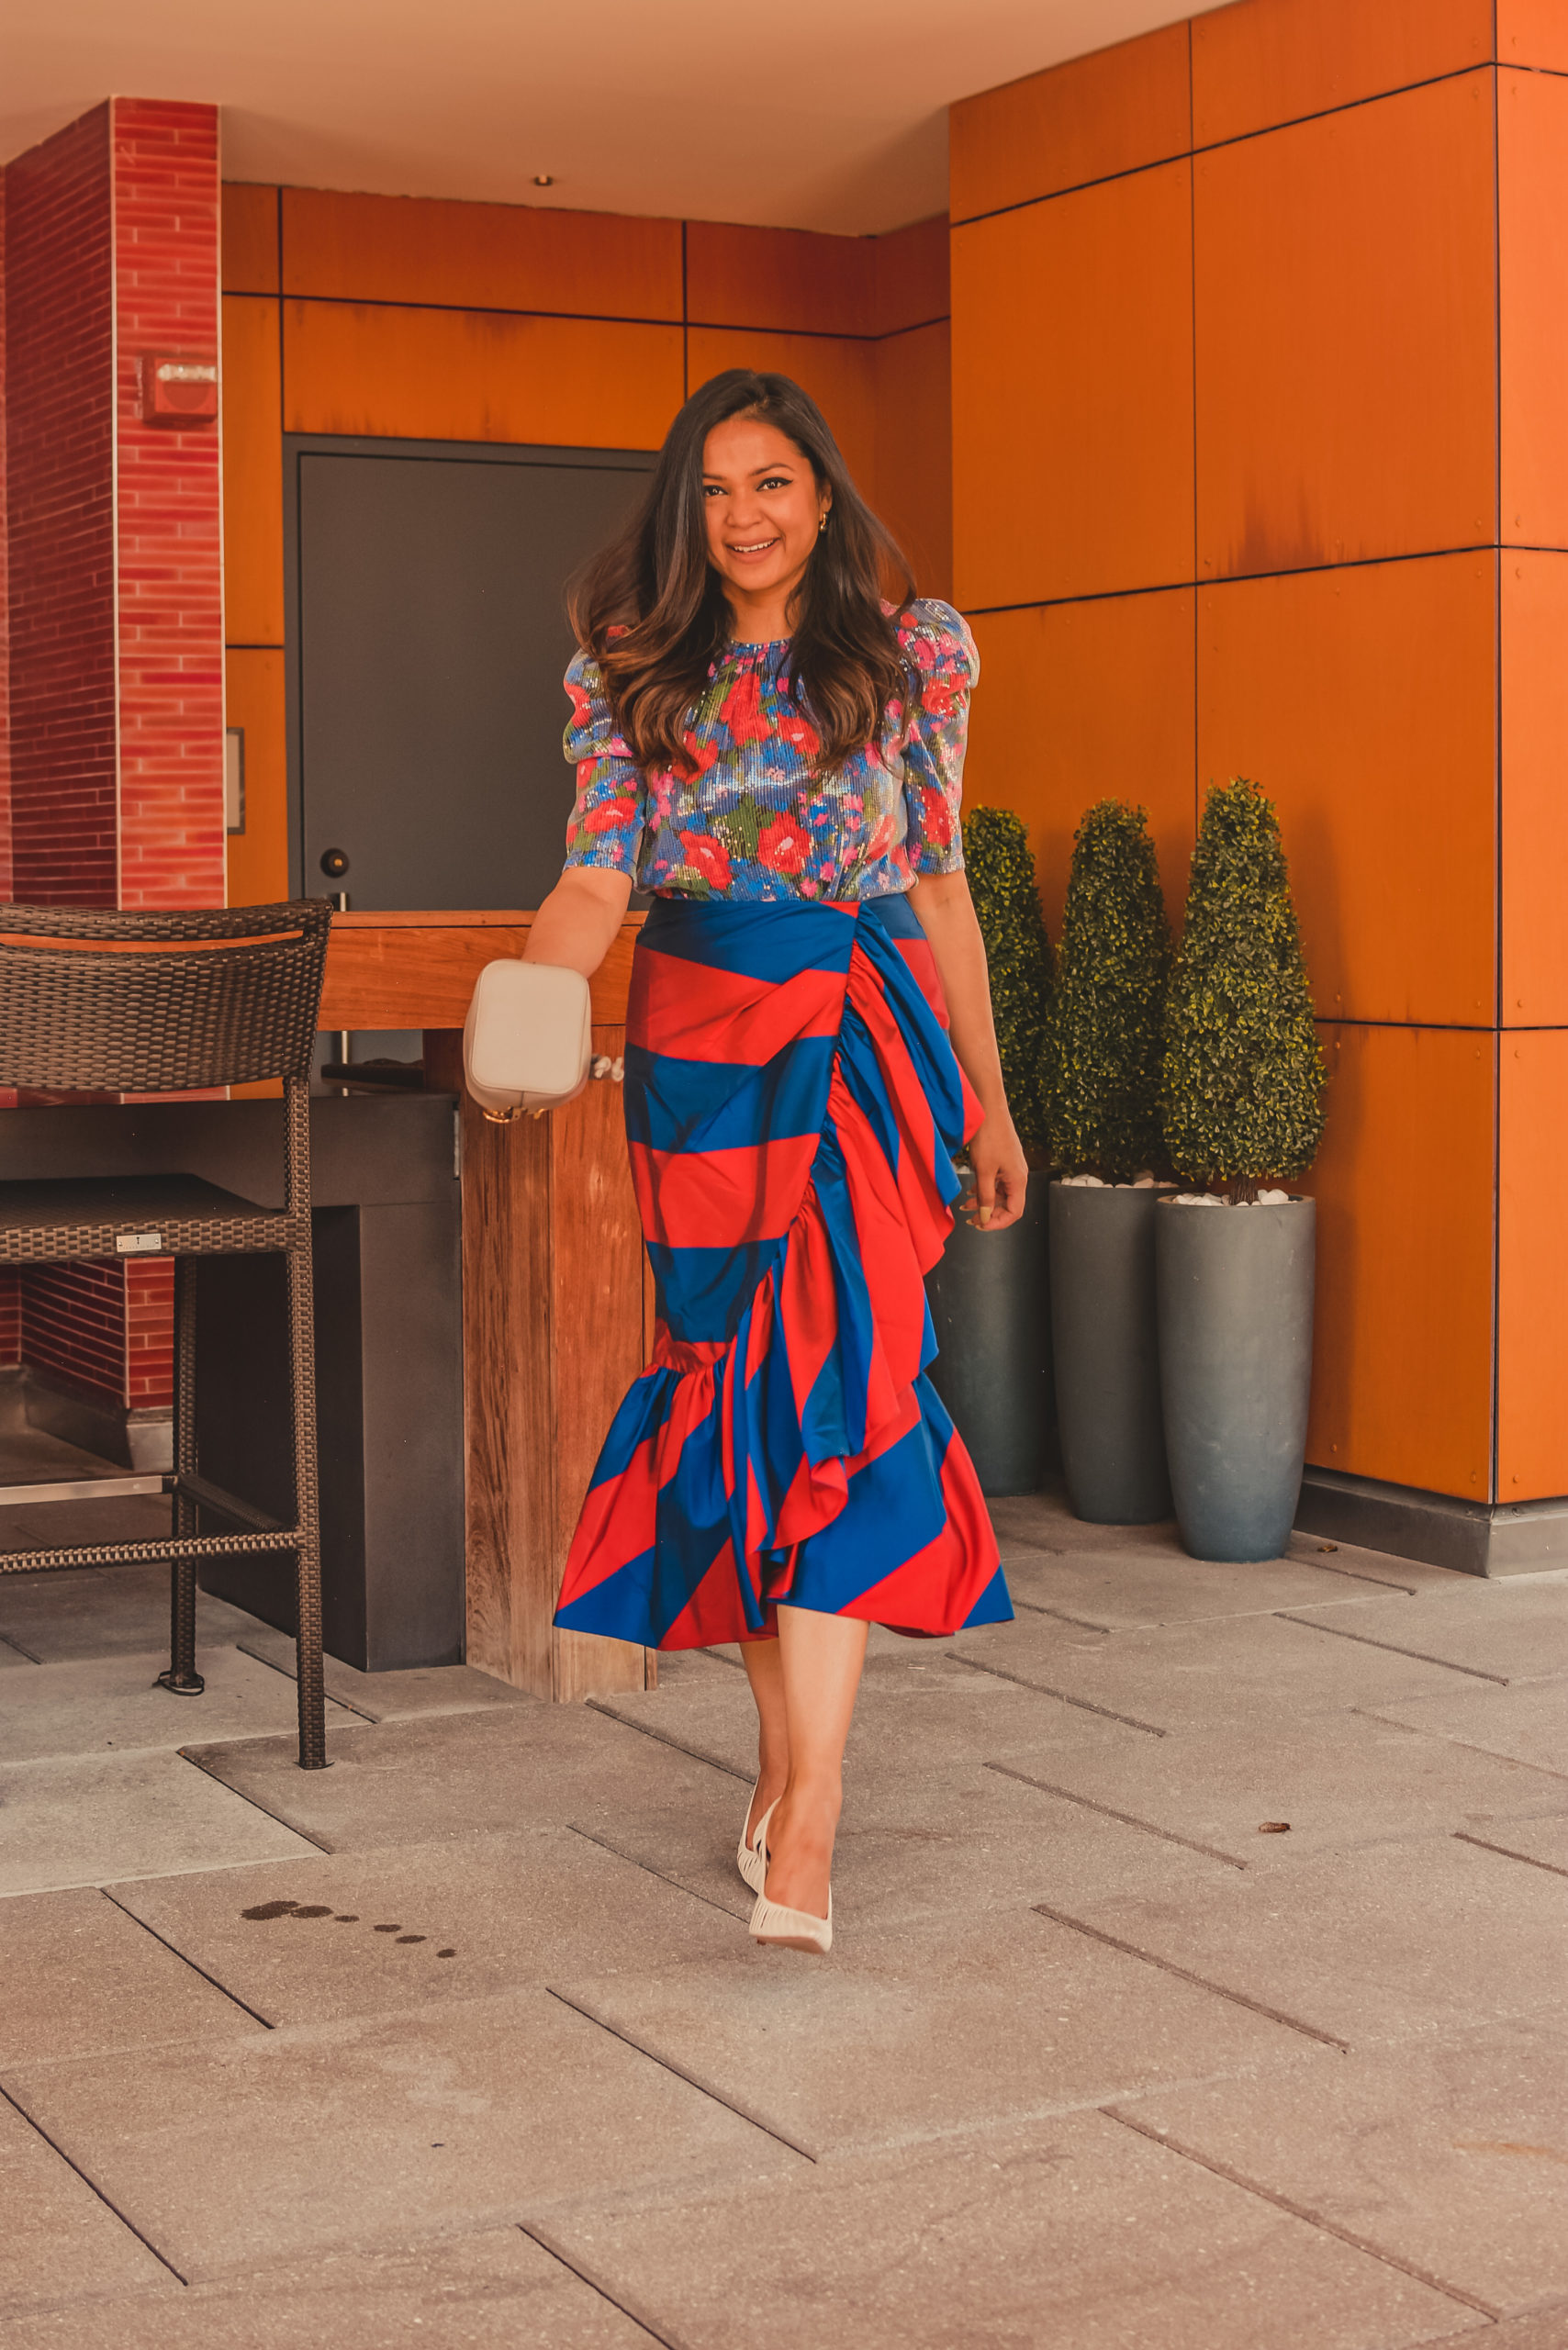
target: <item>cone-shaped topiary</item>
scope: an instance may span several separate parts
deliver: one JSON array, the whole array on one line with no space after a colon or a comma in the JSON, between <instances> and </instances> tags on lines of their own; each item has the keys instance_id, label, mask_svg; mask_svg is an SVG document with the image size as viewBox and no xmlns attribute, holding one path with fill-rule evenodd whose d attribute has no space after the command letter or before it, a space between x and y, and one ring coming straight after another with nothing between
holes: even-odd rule
<instances>
[{"instance_id":1,"label":"cone-shaped topiary","mask_svg":"<svg viewBox=\"0 0 1568 2350\"><path fill-rule=\"evenodd\" d=\"M1044 1024L1052 982L1052 958L1038 897L1035 866L1024 822L1012 812L982 806L966 814L962 825L965 870L987 953L991 995L1007 1100L1021 1141L1041 1147L1047 1136L1040 1090Z\"/></svg>"},{"instance_id":2,"label":"cone-shaped topiary","mask_svg":"<svg viewBox=\"0 0 1568 2350\"><path fill-rule=\"evenodd\" d=\"M1086 811L1075 838L1054 994L1046 1029L1045 1111L1055 1159L1065 1168L1123 1182L1163 1164L1159 1105L1161 1023L1171 963L1170 935L1145 810L1105 799Z\"/></svg>"},{"instance_id":3,"label":"cone-shaped topiary","mask_svg":"<svg viewBox=\"0 0 1568 2350\"><path fill-rule=\"evenodd\" d=\"M1189 1181L1225 1190L1232 1201L1252 1200L1262 1181L1296 1177L1312 1164L1322 1132L1325 1074L1275 809L1253 782L1240 779L1210 789L1193 862L1186 923L1170 996L1162 1076L1166 1141L1171 1163Z\"/></svg>"}]
</instances>

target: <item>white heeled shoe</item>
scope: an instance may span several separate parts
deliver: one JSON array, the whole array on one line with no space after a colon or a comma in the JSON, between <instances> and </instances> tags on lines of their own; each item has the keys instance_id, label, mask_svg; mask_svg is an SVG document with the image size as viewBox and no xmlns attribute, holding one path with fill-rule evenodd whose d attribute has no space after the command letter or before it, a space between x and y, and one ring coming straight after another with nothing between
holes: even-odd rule
<instances>
[{"instance_id":1,"label":"white heeled shoe","mask_svg":"<svg viewBox=\"0 0 1568 2350\"><path fill-rule=\"evenodd\" d=\"M761 1945L791 1949L813 1954L825 1954L831 1950L833 1936L833 1907L831 1885L829 1889L827 1916L823 1919L769 1900L766 1892L767 1830L777 1804L770 1806L758 1826L756 1843L764 1878L748 1928L753 1937Z\"/></svg>"},{"instance_id":2,"label":"white heeled shoe","mask_svg":"<svg viewBox=\"0 0 1568 2350\"><path fill-rule=\"evenodd\" d=\"M752 1808L760 1782L760 1775L753 1787L736 1853L736 1866L743 1880L754 1895L761 1896L765 1876L765 1866L762 1856L761 1837L767 1816L748 1835Z\"/></svg>"}]
</instances>

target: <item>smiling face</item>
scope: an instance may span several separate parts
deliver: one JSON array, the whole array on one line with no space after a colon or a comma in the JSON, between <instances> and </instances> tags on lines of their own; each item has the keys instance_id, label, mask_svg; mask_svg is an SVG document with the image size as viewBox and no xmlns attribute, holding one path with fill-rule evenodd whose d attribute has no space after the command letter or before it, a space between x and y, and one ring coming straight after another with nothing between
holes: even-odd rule
<instances>
[{"instance_id":1,"label":"smiling face","mask_svg":"<svg viewBox=\"0 0 1568 2350\"><path fill-rule=\"evenodd\" d=\"M703 455L703 491L709 560L723 583L741 636L758 642L789 634L789 602L803 576L831 502L831 493L818 482L809 459L778 428L756 417L737 416L714 428L707 436Z\"/></svg>"}]
</instances>

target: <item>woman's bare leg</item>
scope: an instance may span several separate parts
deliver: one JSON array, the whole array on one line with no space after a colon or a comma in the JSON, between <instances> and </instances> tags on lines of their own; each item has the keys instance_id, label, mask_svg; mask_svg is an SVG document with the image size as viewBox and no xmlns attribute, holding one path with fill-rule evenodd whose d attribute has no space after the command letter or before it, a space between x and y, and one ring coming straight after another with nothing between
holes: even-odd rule
<instances>
[{"instance_id":1,"label":"woman's bare leg","mask_svg":"<svg viewBox=\"0 0 1568 2350\"><path fill-rule=\"evenodd\" d=\"M758 1783L747 1818L746 1830L748 1841L763 1813L783 1794L788 1778L790 1750L784 1681L778 1638L742 1641L741 1652L758 1714Z\"/></svg>"},{"instance_id":2,"label":"woman's bare leg","mask_svg":"<svg viewBox=\"0 0 1568 2350\"><path fill-rule=\"evenodd\" d=\"M778 1658L788 1735L788 1778L770 1829L767 1889L768 1899L818 1917L826 1916L834 1843L842 1801L842 1763L864 1660L868 1627L865 1621L782 1605L778 1608Z\"/></svg>"}]
</instances>

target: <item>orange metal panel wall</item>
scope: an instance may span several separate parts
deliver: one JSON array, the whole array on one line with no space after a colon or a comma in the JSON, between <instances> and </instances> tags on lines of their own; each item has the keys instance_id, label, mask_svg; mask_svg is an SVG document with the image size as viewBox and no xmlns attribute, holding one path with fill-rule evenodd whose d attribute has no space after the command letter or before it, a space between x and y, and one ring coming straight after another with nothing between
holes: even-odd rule
<instances>
[{"instance_id":1,"label":"orange metal panel wall","mask_svg":"<svg viewBox=\"0 0 1568 2350\"><path fill-rule=\"evenodd\" d=\"M1195 165L1197 441L1199 576L1212 577L1489 543L1495 538L1495 408L1493 75L1482 71L1200 155Z\"/></svg>"},{"instance_id":2,"label":"orange metal panel wall","mask_svg":"<svg viewBox=\"0 0 1568 2350\"><path fill-rule=\"evenodd\" d=\"M694 221L687 225L687 317L692 324L768 329L854 336L873 330L875 241L801 231Z\"/></svg>"},{"instance_id":3,"label":"orange metal panel wall","mask_svg":"<svg viewBox=\"0 0 1568 2350\"><path fill-rule=\"evenodd\" d=\"M1495 555L1490 553L1296 573L1200 590L1198 641L1198 778L1201 788L1240 773L1258 778L1280 804L1316 1004L1325 1017L1489 1027L1495 1019Z\"/></svg>"},{"instance_id":4,"label":"orange metal panel wall","mask_svg":"<svg viewBox=\"0 0 1568 2350\"><path fill-rule=\"evenodd\" d=\"M1190 579L1193 575L1191 164L1184 160L955 229L953 240L954 536L957 594L967 606L1017 604Z\"/></svg>"},{"instance_id":5,"label":"orange metal panel wall","mask_svg":"<svg viewBox=\"0 0 1568 2350\"><path fill-rule=\"evenodd\" d=\"M225 294L222 305L223 353L221 373L225 631L229 643L282 644L284 638L284 572L279 308L275 299Z\"/></svg>"},{"instance_id":6,"label":"orange metal panel wall","mask_svg":"<svg viewBox=\"0 0 1568 2350\"><path fill-rule=\"evenodd\" d=\"M283 293L345 301L376 301L679 322L681 316L681 234L679 222L528 207L389 197L286 187L283 192Z\"/></svg>"},{"instance_id":7,"label":"orange metal panel wall","mask_svg":"<svg viewBox=\"0 0 1568 2350\"><path fill-rule=\"evenodd\" d=\"M224 291L275 295L279 289L279 192L275 187L251 184L226 184L222 190L221 222L221 275Z\"/></svg>"},{"instance_id":8,"label":"orange metal panel wall","mask_svg":"<svg viewBox=\"0 0 1568 2350\"><path fill-rule=\"evenodd\" d=\"M227 836L228 901L232 904L265 904L288 896L284 651L278 648L231 647L226 655L226 710L228 725L244 730L245 828L242 833Z\"/></svg>"},{"instance_id":9,"label":"orange metal panel wall","mask_svg":"<svg viewBox=\"0 0 1568 2350\"><path fill-rule=\"evenodd\" d=\"M657 446L689 385L734 364L792 373L821 400L866 493L885 498L891 527L907 543L925 593L951 592L950 418L946 218L873 241L553 210L240 185L225 189L226 332L224 375L227 632L231 647L283 647L283 431L611 447ZM232 651L228 673L231 722L246 728L248 830L230 843L230 886L238 901L277 893L286 873L282 652Z\"/></svg>"},{"instance_id":10,"label":"orange metal panel wall","mask_svg":"<svg viewBox=\"0 0 1568 2350\"><path fill-rule=\"evenodd\" d=\"M1568 1160L1568 1031L1506 1032L1501 1039L1499 1254L1498 1499L1506 1502L1568 1494L1568 1414L1563 1407L1562 1348L1568 1323L1568 1231L1562 1207L1562 1170Z\"/></svg>"},{"instance_id":11,"label":"orange metal panel wall","mask_svg":"<svg viewBox=\"0 0 1568 2350\"><path fill-rule=\"evenodd\" d=\"M1568 547L1568 434L1564 431L1564 386L1568 382L1568 73L1504 71L1498 77L1502 536L1506 541L1529 546ZM1568 4L1557 10L1568 51Z\"/></svg>"},{"instance_id":12,"label":"orange metal panel wall","mask_svg":"<svg viewBox=\"0 0 1568 2350\"><path fill-rule=\"evenodd\" d=\"M1568 1027L1568 553L1513 551L1502 554L1501 631L1502 721L1503 1024Z\"/></svg>"},{"instance_id":13,"label":"orange metal panel wall","mask_svg":"<svg viewBox=\"0 0 1568 2350\"><path fill-rule=\"evenodd\" d=\"M1050 935L1058 937L1074 830L1085 807L1107 795L1148 807L1168 907L1179 916L1194 835L1193 749L1194 595L1191 588L1159 593L1106 598L976 616L973 624L981 658L981 681L973 704L966 789L970 802L1014 809L1031 823Z\"/></svg>"},{"instance_id":14,"label":"orange metal panel wall","mask_svg":"<svg viewBox=\"0 0 1568 2350\"><path fill-rule=\"evenodd\" d=\"M1306 1189L1318 1199L1316 1331L1308 1459L1337 1470L1483 1501L1491 1495L1492 1454L1495 1038L1492 1034L1405 1026L1327 1026L1322 1031L1330 1080L1325 1143Z\"/></svg>"},{"instance_id":15,"label":"orange metal panel wall","mask_svg":"<svg viewBox=\"0 0 1568 2350\"><path fill-rule=\"evenodd\" d=\"M947 217L943 215L875 240L875 330L883 337L947 319L949 308L949 240Z\"/></svg>"},{"instance_id":16,"label":"orange metal panel wall","mask_svg":"<svg viewBox=\"0 0 1568 2350\"><path fill-rule=\"evenodd\" d=\"M1317 1377L1309 1458L1345 1471L1484 1500L1494 1494L1498 1060L1501 1017L1568 1020L1568 818L1559 812L1568 714L1568 555L1498 556L1497 154L1492 0L1244 0L1163 33L973 99L953 109L955 547L958 590L982 648L969 773L972 798L1018 809L1033 828L1049 922L1058 923L1071 834L1085 804L1108 791L1150 807L1170 896L1206 783L1250 773L1279 802L1333 1073L1327 1140L1313 1183L1322 1204ZM1551 546L1568 545L1568 471L1558 429L1564 349L1567 84L1503 73L1504 490ZM1544 1441L1568 1416L1562 1375L1517 1308L1505 1325L1504 1397L1512 1345L1551 1378L1551 1408L1504 1404L1505 1497L1568 1490L1568 1447ZM1546 62L1562 0L1500 0L1503 55ZM1565 1138L1541 1139L1542 1097L1513 1125L1545 1169ZM1508 1003L1497 1003L1499 899ZM1174 129L1190 100L1190 164Z\"/></svg>"},{"instance_id":17,"label":"orange metal panel wall","mask_svg":"<svg viewBox=\"0 0 1568 2350\"><path fill-rule=\"evenodd\" d=\"M642 448L656 446L683 398L681 331L678 326L390 306L287 301L284 305L285 427L291 431Z\"/></svg>"},{"instance_id":18,"label":"orange metal panel wall","mask_svg":"<svg viewBox=\"0 0 1568 2350\"><path fill-rule=\"evenodd\" d=\"M1248 0L1192 20L1193 140L1202 147L1333 109L1489 62L1493 55L1493 0Z\"/></svg>"},{"instance_id":19,"label":"orange metal panel wall","mask_svg":"<svg viewBox=\"0 0 1568 2350\"><path fill-rule=\"evenodd\" d=\"M1506 63L1568 73L1568 10L1562 0L1497 0L1497 55Z\"/></svg>"},{"instance_id":20,"label":"orange metal panel wall","mask_svg":"<svg viewBox=\"0 0 1568 2350\"><path fill-rule=\"evenodd\" d=\"M905 551L922 593L948 599L952 597L950 334L946 319L886 337L873 344L873 405L876 431L874 504Z\"/></svg>"},{"instance_id":21,"label":"orange metal panel wall","mask_svg":"<svg viewBox=\"0 0 1568 2350\"><path fill-rule=\"evenodd\" d=\"M1188 26L1184 22L960 102L950 108L950 211L955 223L1188 152L1191 145Z\"/></svg>"}]
</instances>

